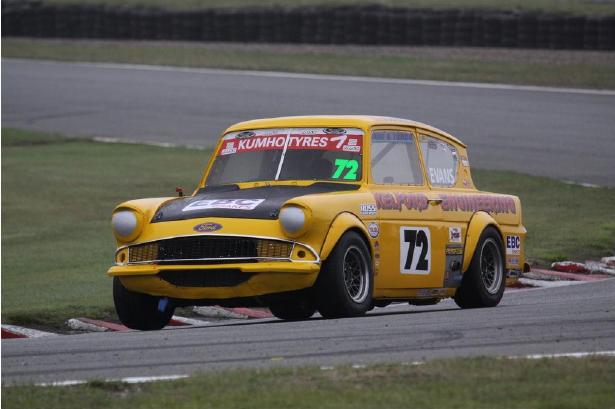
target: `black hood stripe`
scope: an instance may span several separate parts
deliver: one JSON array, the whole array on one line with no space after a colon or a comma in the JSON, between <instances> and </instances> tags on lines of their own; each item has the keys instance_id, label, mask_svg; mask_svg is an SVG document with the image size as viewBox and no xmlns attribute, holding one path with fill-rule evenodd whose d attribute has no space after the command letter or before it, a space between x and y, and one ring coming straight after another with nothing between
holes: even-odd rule
<instances>
[{"instance_id":1,"label":"black hood stripe","mask_svg":"<svg viewBox=\"0 0 615 409\"><path fill-rule=\"evenodd\" d=\"M355 190L359 189L359 185L322 182L318 182L308 186L298 186L280 185L241 189L236 185L230 185L201 188L194 196L172 200L162 205L157 211L151 223L210 217L261 219L277 219L281 206L288 200L305 195Z\"/></svg>"}]
</instances>

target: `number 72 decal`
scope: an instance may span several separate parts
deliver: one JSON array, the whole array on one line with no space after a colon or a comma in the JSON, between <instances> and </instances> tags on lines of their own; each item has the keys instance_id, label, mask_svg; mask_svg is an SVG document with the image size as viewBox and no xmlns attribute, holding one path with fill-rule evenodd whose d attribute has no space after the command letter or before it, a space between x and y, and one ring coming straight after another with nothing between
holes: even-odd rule
<instances>
[{"instance_id":1,"label":"number 72 decal","mask_svg":"<svg viewBox=\"0 0 615 409\"><path fill-rule=\"evenodd\" d=\"M400 272L403 274L415 274L426 275L430 273L431 255L431 247L430 232L428 228L414 227L400 227Z\"/></svg>"}]
</instances>

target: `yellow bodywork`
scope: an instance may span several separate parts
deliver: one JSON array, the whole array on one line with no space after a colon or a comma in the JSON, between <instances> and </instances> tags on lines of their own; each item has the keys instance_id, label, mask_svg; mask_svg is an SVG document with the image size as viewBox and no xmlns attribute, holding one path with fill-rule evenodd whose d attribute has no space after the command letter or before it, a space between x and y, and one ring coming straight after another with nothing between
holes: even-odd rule
<instances>
[{"instance_id":1,"label":"yellow bodywork","mask_svg":"<svg viewBox=\"0 0 615 409\"><path fill-rule=\"evenodd\" d=\"M503 252L508 253L507 239L521 244L510 254L506 254L506 270L519 271L523 269L526 231L522 224L521 203L517 197L477 191L472 180L469 163L458 162L456 185L446 188L431 187L427 176L422 186L415 186L373 183L370 172L370 140L372 131L381 129L410 131L414 134L431 136L454 146L461 158L467 158L466 146L453 136L425 124L396 118L361 116L310 116L266 119L239 123L227 129L224 133L247 130L277 128L341 127L361 129L364 133L362 162L363 174L358 190L311 194L290 199L283 207L293 204L309 210L308 228L292 237L285 233L278 220L210 217L154 223L150 222L161 205L176 198L171 197L134 200L120 204L115 210L129 209L137 213L142 225L136 237L119 238L115 264L107 274L119 277L126 288L134 291L186 300L217 300L259 296L308 288L313 285L323 264L342 235L349 230L357 231L370 246L374 273L374 299L443 298L453 296L457 288L447 286L447 254L462 258L461 273L468 269L481 233L488 226L493 226L500 232L504 245ZM162 265L154 263L135 264L128 262L128 246L174 237L205 235L271 238L291 242L294 246L290 260L218 264ZM409 226L429 231L432 244L430 272L424 275L402 274L400 270L400 229ZM222 268L235 269L252 276L249 280L230 287L184 287L173 285L159 277L160 271L195 270L218 270ZM314 181L239 182L240 189L265 186L285 185L308 186ZM214 223L221 226L219 230L200 233L194 231L195 225ZM214 159L215 152L205 169L198 188L203 188ZM378 210L372 213L360 211L366 204ZM461 232L460 237L452 240L452 232ZM425 165L421 157L421 168L425 175ZM215 151L220 149L222 139Z\"/></svg>"}]
</instances>

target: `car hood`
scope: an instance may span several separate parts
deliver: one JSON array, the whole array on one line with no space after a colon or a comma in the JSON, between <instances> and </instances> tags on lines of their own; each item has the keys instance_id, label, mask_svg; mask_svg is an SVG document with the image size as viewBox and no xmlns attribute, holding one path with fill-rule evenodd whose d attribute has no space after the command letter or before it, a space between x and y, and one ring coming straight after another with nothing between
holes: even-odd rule
<instances>
[{"instance_id":1,"label":"car hood","mask_svg":"<svg viewBox=\"0 0 615 409\"><path fill-rule=\"evenodd\" d=\"M320 182L307 186L299 186L279 185L240 189L237 185L228 185L202 188L193 196L171 200L160 206L152 219L151 223L211 217L262 219L277 219L281 206L290 199L306 195L328 193L342 191L357 190L360 185Z\"/></svg>"}]
</instances>

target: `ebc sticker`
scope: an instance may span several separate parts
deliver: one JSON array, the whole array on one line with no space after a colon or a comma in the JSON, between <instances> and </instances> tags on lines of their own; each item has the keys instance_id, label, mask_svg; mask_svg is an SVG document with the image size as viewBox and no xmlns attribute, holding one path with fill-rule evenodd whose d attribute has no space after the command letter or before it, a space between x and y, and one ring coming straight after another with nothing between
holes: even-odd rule
<instances>
[{"instance_id":1,"label":"ebc sticker","mask_svg":"<svg viewBox=\"0 0 615 409\"><path fill-rule=\"evenodd\" d=\"M519 236L506 236L506 254L509 255L520 255L521 244L521 240Z\"/></svg>"},{"instance_id":2,"label":"ebc sticker","mask_svg":"<svg viewBox=\"0 0 615 409\"><path fill-rule=\"evenodd\" d=\"M431 247L430 232L428 228L414 227L400 227L400 270L401 274L408 274L425 275L429 274L431 265Z\"/></svg>"},{"instance_id":3,"label":"ebc sticker","mask_svg":"<svg viewBox=\"0 0 615 409\"><path fill-rule=\"evenodd\" d=\"M266 200L264 199L211 199L207 200L199 200L191 203L182 209L183 212L208 209L222 209L245 210L253 210L260 204Z\"/></svg>"}]
</instances>

